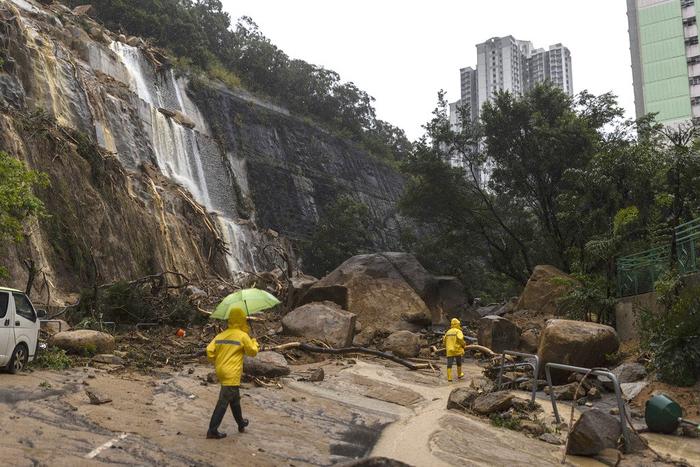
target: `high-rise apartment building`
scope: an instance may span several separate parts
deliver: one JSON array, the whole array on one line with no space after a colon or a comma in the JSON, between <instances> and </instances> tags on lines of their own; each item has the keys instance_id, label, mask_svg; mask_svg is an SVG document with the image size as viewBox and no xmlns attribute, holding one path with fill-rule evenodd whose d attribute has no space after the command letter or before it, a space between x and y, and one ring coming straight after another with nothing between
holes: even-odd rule
<instances>
[{"instance_id":1,"label":"high-rise apartment building","mask_svg":"<svg viewBox=\"0 0 700 467\"><path fill-rule=\"evenodd\" d=\"M548 82L560 88L569 95L573 96L573 81L570 51L561 44L551 45L548 50L534 49L531 42L518 40L511 36L492 38L476 46L477 50L477 68L468 67L460 69L461 99L449 104L449 121L453 128L459 128L461 124L458 108L466 105L469 109L468 115L472 121L478 120L483 104L492 98L497 92L504 91L520 96L538 83ZM489 175L493 167L491 162L487 161L485 165L478 168L478 184L485 185L488 181ZM464 166L462 159L453 157L450 162L456 166Z\"/></svg>"},{"instance_id":2,"label":"high-rise apartment building","mask_svg":"<svg viewBox=\"0 0 700 467\"><path fill-rule=\"evenodd\" d=\"M477 50L477 69L469 67L460 69L461 99L453 104L460 105L469 104L471 119L476 120L484 103L491 99L498 91L508 91L516 95L521 95L538 83L549 82L563 90L569 95L573 95L573 82L570 50L561 44L551 45L548 50L534 49L531 42L518 40L511 36L492 38L476 46Z\"/></svg>"},{"instance_id":3,"label":"high-rise apartment building","mask_svg":"<svg viewBox=\"0 0 700 467\"><path fill-rule=\"evenodd\" d=\"M476 120L478 117L479 102L478 101L478 78L477 71L471 67L467 67L460 70L461 96L459 103L462 105L468 104L469 108L469 114L472 121Z\"/></svg>"},{"instance_id":4,"label":"high-rise apartment building","mask_svg":"<svg viewBox=\"0 0 700 467\"><path fill-rule=\"evenodd\" d=\"M698 6L694 0L627 0L627 5L636 115L640 117L649 113L656 113L657 122L672 126L700 117L700 46L698 42Z\"/></svg>"}]
</instances>

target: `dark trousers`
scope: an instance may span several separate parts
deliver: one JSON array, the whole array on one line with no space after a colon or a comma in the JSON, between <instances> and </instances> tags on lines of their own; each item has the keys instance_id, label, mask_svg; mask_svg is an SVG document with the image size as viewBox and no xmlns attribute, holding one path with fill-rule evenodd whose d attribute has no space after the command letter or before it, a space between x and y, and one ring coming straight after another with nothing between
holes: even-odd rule
<instances>
[{"instance_id":1,"label":"dark trousers","mask_svg":"<svg viewBox=\"0 0 700 467\"><path fill-rule=\"evenodd\" d=\"M462 367L462 357L461 355L459 356L453 356L447 357L447 368L451 368L455 361L456 359L456 363L458 367Z\"/></svg>"},{"instance_id":2,"label":"dark trousers","mask_svg":"<svg viewBox=\"0 0 700 467\"><path fill-rule=\"evenodd\" d=\"M241 427L244 422L240 402L239 386L221 386L219 397L210 421L209 430L210 433L217 432L220 425L225 415L226 411L229 406L238 426Z\"/></svg>"}]
</instances>

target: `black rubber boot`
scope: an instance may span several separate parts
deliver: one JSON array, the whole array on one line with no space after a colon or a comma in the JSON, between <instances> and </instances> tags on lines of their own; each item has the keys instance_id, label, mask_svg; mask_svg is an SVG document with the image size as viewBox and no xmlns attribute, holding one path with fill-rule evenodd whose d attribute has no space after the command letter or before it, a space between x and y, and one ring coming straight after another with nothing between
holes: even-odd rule
<instances>
[{"instance_id":1,"label":"black rubber boot","mask_svg":"<svg viewBox=\"0 0 700 467\"><path fill-rule=\"evenodd\" d=\"M241 433L245 432L245 428L249 425L249 420L247 419L243 419L241 423L238 426L238 431Z\"/></svg>"},{"instance_id":2,"label":"black rubber boot","mask_svg":"<svg viewBox=\"0 0 700 467\"><path fill-rule=\"evenodd\" d=\"M227 435L228 434L224 433L216 431L217 432L207 432L206 438L209 439L222 439L226 437Z\"/></svg>"}]
</instances>

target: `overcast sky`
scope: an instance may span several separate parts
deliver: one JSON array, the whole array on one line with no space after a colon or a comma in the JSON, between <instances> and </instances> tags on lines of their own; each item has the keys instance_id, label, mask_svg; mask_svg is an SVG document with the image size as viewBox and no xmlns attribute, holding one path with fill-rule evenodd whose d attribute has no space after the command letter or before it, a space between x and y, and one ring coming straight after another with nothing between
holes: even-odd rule
<instances>
[{"instance_id":1,"label":"overcast sky","mask_svg":"<svg viewBox=\"0 0 700 467\"><path fill-rule=\"evenodd\" d=\"M222 0L233 20L243 15L251 16L266 36L289 55L337 71L343 80L352 81L375 98L375 104L379 117L403 128L412 140L424 134L421 126L430 118L438 90L445 89L450 102L459 99L459 68L476 65L476 44L494 36L512 35L519 40L531 40L536 48L561 42L571 50L575 92L585 89L597 94L610 91L618 95L620 103L632 118L634 110L625 0L356 0L350 3L322 0Z\"/></svg>"}]
</instances>

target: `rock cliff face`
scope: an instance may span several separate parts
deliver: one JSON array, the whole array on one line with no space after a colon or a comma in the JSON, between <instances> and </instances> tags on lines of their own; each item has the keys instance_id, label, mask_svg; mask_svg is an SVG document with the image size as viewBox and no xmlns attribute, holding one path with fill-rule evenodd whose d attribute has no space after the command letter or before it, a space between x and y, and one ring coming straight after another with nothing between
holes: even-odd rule
<instances>
[{"instance_id":1,"label":"rock cliff face","mask_svg":"<svg viewBox=\"0 0 700 467\"><path fill-rule=\"evenodd\" d=\"M291 241L308 237L324 206L341 193L348 193L367 204L374 218L376 246L390 248L398 239L395 204L404 181L394 170L371 157L367 152L281 109L238 91L230 91L216 84L179 75L159 62L137 39L127 45L86 17L56 3L47 7L29 0L0 0L0 148L50 176L51 186L39 193L49 212L28 232L25 244L5 248L3 263L11 269L13 285L21 285L27 277L20 261L31 257L56 291L76 291L80 286L170 270L201 278L264 269L271 265L263 247L269 243L291 251Z\"/></svg>"}]
</instances>

